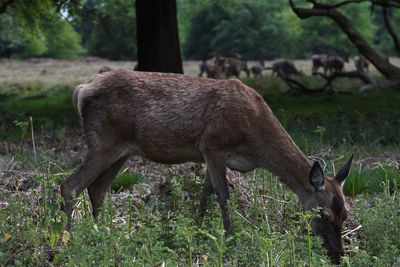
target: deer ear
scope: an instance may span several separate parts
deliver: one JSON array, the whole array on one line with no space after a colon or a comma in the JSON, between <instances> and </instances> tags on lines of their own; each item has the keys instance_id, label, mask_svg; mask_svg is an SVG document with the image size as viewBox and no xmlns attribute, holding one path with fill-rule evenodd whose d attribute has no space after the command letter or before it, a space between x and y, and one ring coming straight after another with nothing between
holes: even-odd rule
<instances>
[{"instance_id":1,"label":"deer ear","mask_svg":"<svg viewBox=\"0 0 400 267\"><path fill-rule=\"evenodd\" d=\"M309 176L310 184L314 187L317 192L320 192L325 190L325 177L322 169L320 165L317 161L315 161L311 169Z\"/></svg>"},{"instance_id":2,"label":"deer ear","mask_svg":"<svg viewBox=\"0 0 400 267\"><path fill-rule=\"evenodd\" d=\"M335 177L336 181L340 183L341 184L343 184L349 173L353 158L354 155L352 155L348 161L346 163L338 172Z\"/></svg>"}]
</instances>

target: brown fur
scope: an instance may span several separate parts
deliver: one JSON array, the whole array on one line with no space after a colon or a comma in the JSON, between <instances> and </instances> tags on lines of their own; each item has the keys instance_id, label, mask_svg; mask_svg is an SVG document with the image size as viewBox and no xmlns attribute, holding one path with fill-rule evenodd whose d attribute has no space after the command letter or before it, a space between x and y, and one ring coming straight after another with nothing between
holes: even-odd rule
<instances>
[{"instance_id":1,"label":"brown fur","mask_svg":"<svg viewBox=\"0 0 400 267\"><path fill-rule=\"evenodd\" d=\"M97 216L107 190L118 171L130 155L136 154L158 163L206 162L207 166L205 182L200 202L201 214L205 211L205 205L208 195L215 191L220 205L225 228L228 233L232 230L227 205L229 194L226 179L226 167L243 172L259 167L265 168L277 175L297 194L307 210L318 206L332 210L335 216L341 216L335 211L344 209L343 203L339 203L338 207L332 208L336 196L344 197L339 183L326 180L321 170L313 167L318 173L310 172L311 164L285 131L261 96L254 90L237 80L215 80L174 74L137 72L124 70L117 70L95 75L88 83L78 86L73 95L73 101L81 116L89 150L83 165L62 184L61 191L65 201L64 209L70 222L73 198L87 187L93 208L93 214ZM333 248L326 246L337 254L343 250L341 246L340 235L332 237L323 231L322 236L336 240ZM342 219L338 219L341 228ZM321 191L315 188L326 188ZM309 177L313 177L313 185Z\"/></svg>"},{"instance_id":2,"label":"brown fur","mask_svg":"<svg viewBox=\"0 0 400 267\"><path fill-rule=\"evenodd\" d=\"M200 72L198 76L202 78L204 72L207 76L209 78L222 78L222 74L223 74L225 69L224 65L225 59L217 55L203 61L202 62L199 66L200 70Z\"/></svg>"},{"instance_id":3,"label":"brown fur","mask_svg":"<svg viewBox=\"0 0 400 267\"><path fill-rule=\"evenodd\" d=\"M302 72L298 70L297 69L292 61L284 59L282 59L274 62L272 66L273 73L279 74L277 73L279 73L285 77L289 77L293 75L302 75Z\"/></svg>"},{"instance_id":4,"label":"brown fur","mask_svg":"<svg viewBox=\"0 0 400 267\"><path fill-rule=\"evenodd\" d=\"M226 57L225 60L226 62L225 73L228 78L232 76L239 78L241 71L245 72L247 77L249 77L250 73L250 71L247 64L247 61L243 60L242 59L240 55L236 54L235 57Z\"/></svg>"},{"instance_id":5,"label":"brown fur","mask_svg":"<svg viewBox=\"0 0 400 267\"><path fill-rule=\"evenodd\" d=\"M319 68L323 69L324 74L330 74L334 72L339 72L343 71L345 63L344 59L338 55L332 54L318 54L312 56L312 71L313 73L317 72Z\"/></svg>"},{"instance_id":6,"label":"brown fur","mask_svg":"<svg viewBox=\"0 0 400 267\"><path fill-rule=\"evenodd\" d=\"M250 68L252 73L254 77L260 77L262 76L262 72L264 68L264 60L259 60L261 61L258 61Z\"/></svg>"}]
</instances>

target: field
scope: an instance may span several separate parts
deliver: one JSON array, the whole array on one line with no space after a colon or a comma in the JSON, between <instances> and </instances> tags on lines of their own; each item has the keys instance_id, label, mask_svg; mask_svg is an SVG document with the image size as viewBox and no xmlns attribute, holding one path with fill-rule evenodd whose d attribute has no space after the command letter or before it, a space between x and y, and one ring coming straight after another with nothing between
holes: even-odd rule
<instances>
[{"instance_id":1,"label":"field","mask_svg":"<svg viewBox=\"0 0 400 267\"><path fill-rule=\"evenodd\" d=\"M233 236L224 237L220 213L215 197L209 201L209 207L204 219L197 216L198 200L203 182L204 166L190 163L170 166L155 164L138 157L132 157L115 180L106 199L103 212L98 220L92 219L89 198L85 192L77 200L71 232L64 231L65 217L60 208L59 184L78 167L86 151L78 116L72 108L71 93L74 86L86 80L102 66L132 69L135 62L113 62L92 58L75 61L42 60L38 61L2 61L0 68L0 266L331 266L319 239L307 231L313 213L304 213L296 196L274 176L263 169L244 174L228 171L231 194L229 206L235 230ZM336 80L333 87L341 93L313 95L303 95L288 91L284 83L269 74L260 79L242 77L244 82L260 92L299 147L308 155L322 159L326 174L332 176L351 155L355 154L355 161L344 188L350 213L342 231L346 253L341 266L400 266L400 93L394 91L384 90L359 93L357 89L360 85L358 81ZM198 62L184 62L185 73L195 76L198 72ZM303 69L309 69L309 62L296 62ZM316 83L315 78L303 77L304 82Z\"/></svg>"}]
</instances>

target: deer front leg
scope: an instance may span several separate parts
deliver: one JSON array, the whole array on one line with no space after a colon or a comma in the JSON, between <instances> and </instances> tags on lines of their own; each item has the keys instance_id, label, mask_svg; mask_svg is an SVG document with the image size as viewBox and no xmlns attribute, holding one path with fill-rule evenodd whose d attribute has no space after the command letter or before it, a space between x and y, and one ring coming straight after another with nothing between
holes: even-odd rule
<instances>
[{"instance_id":1,"label":"deer front leg","mask_svg":"<svg viewBox=\"0 0 400 267\"><path fill-rule=\"evenodd\" d=\"M205 180L200 198L199 211L199 215L201 218L204 217L205 211L206 213L208 197L214 192L213 186L208 168L207 168L205 176Z\"/></svg>"},{"instance_id":2,"label":"deer front leg","mask_svg":"<svg viewBox=\"0 0 400 267\"><path fill-rule=\"evenodd\" d=\"M213 154L208 154L204 155L205 159L211 179L212 184L217 196L221 211L225 230L227 235L233 233L233 228L232 228L228 209L227 202L229 198L229 194L226 177L226 158L224 154L217 154L211 153Z\"/></svg>"}]
</instances>

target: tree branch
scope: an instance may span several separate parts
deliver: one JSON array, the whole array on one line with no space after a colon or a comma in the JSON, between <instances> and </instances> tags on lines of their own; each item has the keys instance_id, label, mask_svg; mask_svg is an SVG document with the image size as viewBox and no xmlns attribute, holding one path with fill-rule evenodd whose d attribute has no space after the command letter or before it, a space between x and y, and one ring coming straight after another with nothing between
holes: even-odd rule
<instances>
[{"instance_id":1,"label":"tree branch","mask_svg":"<svg viewBox=\"0 0 400 267\"><path fill-rule=\"evenodd\" d=\"M287 85L287 86L293 90L297 91L301 93L312 94L316 93L320 93L324 92L324 87L320 88L310 88L303 84L283 74L281 70L276 70L275 72L277 73L278 77L282 79Z\"/></svg>"},{"instance_id":2,"label":"tree branch","mask_svg":"<svg viewBox=\"0 0 400 267\"><path fill-rule=\"evenodd\" d=\"M400 42L398 37L394 29L390 20L389 8L383 7L382 10L385 26L393 41L395 48L398 53L400 53Z\"/></svg>"},{"instance_id":3,"label":"tree branch","mask_svg":"<svg viewBox=\"0 0 400 267\"><path fill-rule=\"evenodd\" d=\"M304 19L315 16L328 17L334 21L341 29L347 36L349 40L353 43L359 52L363 55L389 80L400 80L400 68L397 67L388 62L386 58L378 52L374 50L356 29L348 18L339 12L335 9L327 8L316 5L312 8L299 8L294 5L293 0L289 0L289 3L293 11L299 18ZM318 4L315 0L310 1Z\"/></svg>"},{"instance_id":4,"label":"tree branch","mask_svg":"<svg viewBox=\"0 0 400 267\"><path fill-rule=\"evenodd\" d=\"M378 5L384 7L391 7L400 8L400 3L399 1L377 0L348 0L335 4L330 4L320 3L315 0L306 0L311 3L316 7L318 8L333 9L338 8L346 5L355 3L357 4L365 2L369 2L373 5Z\"/></svg>"},{"instance_id":5,"label":"tree branch","mask_svg":"<svg viewBox=\"0 0 400 267\"><path fill-rule=\"evenodd\" d=\"M319 8L329 9L333 9L338 8L344 6L348 4L357 3L368 2L371 0L349 0L345 1L335 4L332 5L320 3L314 0L310 0L311 3L313 3L314 7Z\"/></svg>"},{"instance_id":6,"label":"tree branch","mask_svg":"<svg viewBox=\"0 0 400 267\"><path fill-rule=\"evenodd\" d=\"M369 86L376 87L376 81L370 76L366 73L362 71L334 72L328 76L328 75L318 72L314 72L313 75L317 75L322 77L326 81L323 85L319 87L311 88L297 80L293 79L286 75L280 70L275 69L275 73L277 73L278 77L282 79L288 86L290 88L301 93L311 94L322 93L327 93L332 91L331 86L333 81L339 78L353 78L362 80L365 84L362 88L366 85ZM267 69L273 69L271 68L264 68Z\"/></svg>"},{"instance_id":7,"label":"tree branch","mask_svg":"<svg viewBox=\"0 0 400 267\"><path fill-rule=\"evenodd\" d=\"M361 80L366 84L376 84L376 82L373 78L363 71L342 71L338 72L335 72L328 76L322 73L316 72L312 74L314 75L318 75L322 77L326 80L327 80L327 84L325 85L325 89L332 82L336 79L339 78L356 78Z\"/></svg>"}]
</instances>

